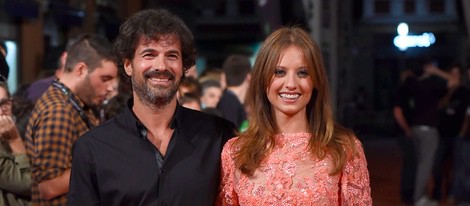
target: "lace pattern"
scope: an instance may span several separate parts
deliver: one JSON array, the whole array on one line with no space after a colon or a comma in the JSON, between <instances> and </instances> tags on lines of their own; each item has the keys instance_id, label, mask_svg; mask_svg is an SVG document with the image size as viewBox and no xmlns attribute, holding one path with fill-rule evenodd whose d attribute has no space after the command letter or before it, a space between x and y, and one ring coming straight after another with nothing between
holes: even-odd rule
<instances>
[{"instance_id":1,"label":"lace pattern","mask_svg":"<svg viewBox=\"0 0 470 206\"><path fill-rule=\"evenodd\" d=\"M235 168L232 156L234 152L233 142L235 138L230 140L225 146L222 153L222 181L217 205L277 205L281 206L302 205L372 205L372 200L370 194L369 174L367 168L367 164L361 144L356 137L355 141L359 155L348 160L343 171L339 175L330 176L329 172L333 167L332 159L328 156L322 160L314 159L307 150L310 134L306 133L290 133L276 135L276 146L270 155L261 163L261 167L255 171L253 177L248 177L242 174Z\"/></svg>"}]
</instances>

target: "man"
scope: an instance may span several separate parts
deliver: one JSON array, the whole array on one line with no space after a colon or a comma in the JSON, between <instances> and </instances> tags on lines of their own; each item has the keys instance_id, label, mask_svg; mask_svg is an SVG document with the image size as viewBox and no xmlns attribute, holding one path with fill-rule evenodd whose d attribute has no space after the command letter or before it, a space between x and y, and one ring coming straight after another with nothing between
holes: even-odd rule
<instances>
[{"instance_id":1,"label":"man","mask_svg":"<svg viewBox=\"0 0 470 206\"><path fill-rule=\"evenodd\" d=\"M73 166L72 171L69 198L69 205L209 205L214 205L220 180L220 153L225 142L233 136L234 126L230 122L218 117L182 107L177 102L176 92L185 72L195 64L195 51L192 33L180 18L165 10L145 10L137 13L121 25L119 35L116 40L115 49L119 57L119 64L131 79L133 95L124 111L106 123L90 131L76 142L73 153Z\"/></svg>"},{"instance_id":2,"label":"man","mask_svg":"<svg viewBox=\"0 0 470 206\"><path fill-rule=\"evenodd\" d=\"M223 65L223 69L225 74L227 87L218 103L217 108L221 113L223 117L231 121L235 124L238 129L242 129L242 125L243 125L247 118L247 112L244 103L247 90L250 84L251 78L251 64L248 57L243 55L236 54L232 54L226 58Z\"/></svg>"},{"instance_id":3,"label":"man","mask_svg":"<svg viewBox=\"0 0 470 206\"><path fill-rule=\"evenodd\" d=\"M449 68L448 73L452 79L456 80L456 84L448 88L444 97L440 99L439 106L439 123L438 127L439 137L439 143L435 155L432 175L434 185L431 198L437 203L449 199L453 194L451 187L451 177L453 172L449 166L453 164L452 158L453 156L456 139L462 137L466 128L464 122L466 110L469 105L469 90L461 83L463 70L461 65L457 64L452 64ZM461 162L456 163L461 165Z\"/></svg>"},{"instance_id":4,"label":"man","mask_svg":"<svg viewBox=\"0 0 470 206\"><path fill-rule=\"evenodd\" d=\"M101 105L113 87L114 80L117 76L117 69L111 45L104 37L89 35L84 35L72 46L68 53L63 74L60 80L55 80L42 96L37 101L29 120L26 133L27 151L32 163L32 176L33 180L32 199L34 205L65 205L67 201L66 193L68 192L70 175L72 146L79 136L98 124L97 119L92 109Z\"/></svg>"},{"instance_id":5,"label":"man","mask_svg":"<svg viewBox=\"0 0 470 206\"><path fill-rule=\"evenodd\" d=\"M397 137L397 140L402 151L403 159L401 171L400 188L400 197L404 206L409 205L413 205L414 201L414 189L416 170L416 156L413 142L412 141L412 133L411 128L412 122L412 103L411 105L412 97L410 86L410 82L414 82L416 77L411 69L405 69L400 76L400 83L397 90L393 110L393 115L398 127L400 128L400 133Z\"/></svg>"}]
</instances>

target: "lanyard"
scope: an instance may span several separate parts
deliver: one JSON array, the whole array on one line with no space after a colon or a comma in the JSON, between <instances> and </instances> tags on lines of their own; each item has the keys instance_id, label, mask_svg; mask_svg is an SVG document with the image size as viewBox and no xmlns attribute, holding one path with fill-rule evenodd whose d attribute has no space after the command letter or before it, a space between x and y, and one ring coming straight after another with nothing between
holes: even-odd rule
<instances>
[{"instance_id":1,"label":"lanyard","mask_svg":"<svg viewBox=\"0 0 470 206\"><path fill-rule=\"evenodd\" d=\"M63 94L67 95L68 96L68 100L70 101L72 105L78 112L83 121L87 124L88 129L91 129L93 126L88 117L83 110L79 105L72 97L71 95L72 95L71 91L62 84L54 80L52 83L53 86L61 90Z\"/></svg>"}]
</instances>

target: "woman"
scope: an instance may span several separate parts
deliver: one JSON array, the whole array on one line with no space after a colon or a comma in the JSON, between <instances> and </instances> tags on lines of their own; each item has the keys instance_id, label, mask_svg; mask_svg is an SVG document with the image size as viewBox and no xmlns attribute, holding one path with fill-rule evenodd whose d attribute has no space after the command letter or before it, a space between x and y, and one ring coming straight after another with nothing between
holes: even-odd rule
<instances>
[{"instance_id":1,"label":"woman","mask_svg":"<svg viewBox=\"0 0 470 206\"><path fill-rule=\"evenodd\" d=\"M257 57L252 74L252 81L258 84L251 84L245 101L254 112L250 115L248 129L237 137L230 140L225 146L222 153L222 176L221 189L218 199L218 205L372 205L367 165L361 144L352 132L335 123L330 101L327 78L319 48L306 32L299 28L293 27L279 29L267 37Z\"/></svg>"},{"instance_id":2,"label":"woman","mask_svg":"<svg viewBox=\"0 0 470 206\"><path fill-rule=\"evenodd\" d=\"M12 100L5 81L0 81L0 205L7 205L16 206L31 205L30 201L31 189L31 174L29 160L26 154L26 150L22 139L13 119L12 110Z\"/></svg>"}]
</instances>

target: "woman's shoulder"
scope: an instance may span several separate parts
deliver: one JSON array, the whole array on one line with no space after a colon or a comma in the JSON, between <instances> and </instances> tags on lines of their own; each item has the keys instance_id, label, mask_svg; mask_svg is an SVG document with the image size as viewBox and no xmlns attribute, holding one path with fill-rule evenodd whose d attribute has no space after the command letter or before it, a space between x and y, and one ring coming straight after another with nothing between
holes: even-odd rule
<instances>
[{"instance_id":1,"label":"woman's shoulder","mask_svg":"<svg viewBox=\"0 0 470 206\"><path fill-rule=\"evenodd\" d=\"M237 146L236 146L238 141L240 137L238 136L236 136L230 139L225 143L224 148L225 149L234 150L232 149L237 148Z\"/></svg>"},{"instance_id":2,"label":"woman's shoulder","mask_svg":"<svg viewBox=\"0 0 470 206\"><path fill-rule=\"evenodd\" d=\"M233 157L233 154L236 152L240 149L239 145L238 147L239 135L228 140L225 144L223 148L222 155L225 155Z\"/></svg>"},{"instance_id":3,"label":"woman's shoulder","mask_svg":"<svg viewBox=\"0 0 470 206\"><path fill-rule=\"evenodd\" d=\"M358 137L356 136L354 132L349 129L345 128L342 128L338 135L340 139L340 142L342 142L343 148L346 152L346 153L350 155L352 154L354 156L363 153L363 148L362 143Z\"/></svg>"}]
</instances>

